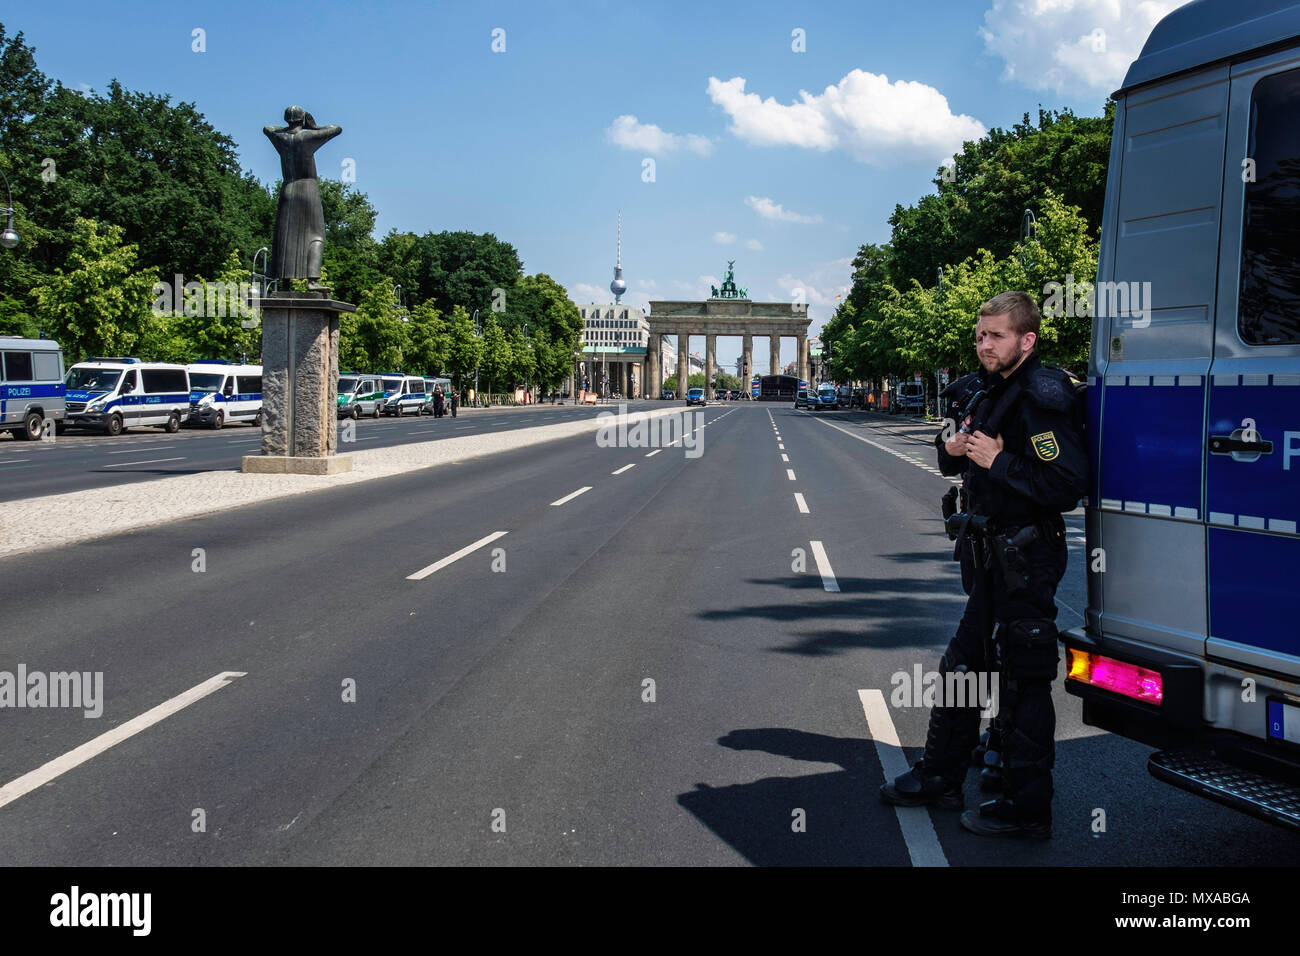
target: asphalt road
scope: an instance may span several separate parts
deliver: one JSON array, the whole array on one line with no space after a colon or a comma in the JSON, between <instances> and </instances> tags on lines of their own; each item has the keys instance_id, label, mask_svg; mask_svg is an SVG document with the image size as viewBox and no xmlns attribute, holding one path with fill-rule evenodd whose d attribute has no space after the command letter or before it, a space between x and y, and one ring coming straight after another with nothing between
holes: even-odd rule
<instances>
[{"instance_id":1,"label":"asphalt road","mask_svg":"<svg viewBox=\"0 0 1300 956\"><path fill-rule=\"evenodd\" d=\"M232 423L219 430L185 427L171 436L155 426L135 426L116 438L85 430L70 430L50 442L27 442L0 432L0 502L216 470L238 471L242 456L259 452L261 430L244 423ZM347 424L340 422L340 450L364 449L523 428L593 417L618 405L578 406L570 404L486 409L462 409L456 418L408 415L401 418L362 418L355 423L348 441ZM632 402L629 410L663 406L650 402Z\"/></svg>"},{"instance_id":2,"label":"asphalt road","mask_svg":"<svg viewBox=\"0 0 1300 956\"><path fill-rule=\"evenodd\" d=\"M963 604L936 507L949 481L934 474L929 450L859 416L798 413L787 406L739 405L704 409L703 449L600 448L591 435L0 561L0 669L103 671L103 717L68 709L0 710L7 745L0 753L0 863L14 865L240 864L474 864L1291 865L1300 837L1161 785L1145 772L1146 748L1080 725L1078 702L1058 688L1056 838L1043 842L995 841L965 833L953 812L886 808L876 796L889 762L918 756L928 711L887 706L895 674L934 669ZM1083 600L1081 515L1070 516L1072 562L1061 592L1061 626L1076 624ZM125 739L89 757L83 746L118 728ZM142 714L157 721L127 737ZM893 727L905 752L885 742ZM967 806L980 799L970 776ZM25 777L53 761L45 778Z\"/></svg>"}]
</instances>

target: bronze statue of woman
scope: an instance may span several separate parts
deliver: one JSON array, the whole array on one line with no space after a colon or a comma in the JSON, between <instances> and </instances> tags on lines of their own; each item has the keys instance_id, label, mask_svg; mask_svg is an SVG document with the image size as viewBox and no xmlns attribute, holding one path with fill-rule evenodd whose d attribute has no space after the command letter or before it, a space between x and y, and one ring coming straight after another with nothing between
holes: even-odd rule
<instances>
[{"instance_id":1,"label":"bronze statue of woman","mask_svg":"<svg viewBox=\"0 0 1300 956\"><path fill-rule=\"evenodd\" d=\"M325 227L314 154L319 147L342 132L339 126L318 127L312 116L299 106L292 105L283 114L288 127L265 126L264 131L280 155L283 180L279 196L270 273L272 278L307 278L311 290L325 289L320 283Z\"/></svg>"}]
</instances>

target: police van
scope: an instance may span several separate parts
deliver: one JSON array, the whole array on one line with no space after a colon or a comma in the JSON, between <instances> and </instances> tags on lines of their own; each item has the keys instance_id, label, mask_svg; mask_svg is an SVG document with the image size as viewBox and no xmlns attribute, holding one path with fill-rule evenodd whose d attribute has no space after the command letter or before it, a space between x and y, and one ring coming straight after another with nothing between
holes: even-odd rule
<instances>
[{"instance_id":1,"label":"police van","mask_svg":"<svg viewBox=\"0 0 1300 956\"><path fill-rule=\"evenodd\" d=\"M65 425L72 427L93 428L115 436L131 426L156 425L171 433L177 432L190 411L190 387L187 366L162 363L147 363L129 358L95 358L72 366L65 377L66 401Z\"/></svg>"},{"instance_id":2,"label":"police van","mask_svg":"<svg viewBox=\"0 0 1300 956\"><path fill-rule=\"evenodd\" d=\"M1147 769L1162 781L1275 823L1300 829L1300 619L1294 599L1300 584L1300 2L1212 0L1178 8L1156 25L1118 93L1104 208L1088 384L1088 438L1093 467L1087 512L1088 592L1085 626L1065 633L1068 692L1082 699L1084 722L1156 747Z\"/></svg>"},{"instance_id":3,"label":"police van","mask_svg":"<svg viewBox=\"0 0 1300 956\"><path fill-rule=\"evenodd\" d=\"M65 387L63 381L63 356L60 346L53 340L0 337L0 431L10 431L19 439L34 440L41 438L51 421L56 429L61 427L65 413Z\"/></svg>"},{"instance_id":4,"label":"police van","mask_svg":"<svg viewBox=\"0 0 1300 956\"><path fill-rule=\"evenodd\" d=\"M381 408L382 414L399 416L410 413L418 415L429 398L425 390L425 380L421 377L398 374L383 374L381 378L385 394Z\"/></svg>"},{"instance_id":5,"label":"police van","mask_svg":"<svg viewBox=\"0 0 1300 956\"><path fill-rule=\"evenodd\" d=\"M444 400L444 408L449 412L452 386L451 379L443 377L425 377L424 382L426 401L421 408L421 414L433 414L435 389L441 388Z\"/></svg>"},{"instance_id":6,"label":"police van","mask_svg":"<svg viewBox=\"0 0 1300 956\"><path fill-rule=\"evenodd\" d=\"M342 372L339 377L337 387L337 405L338 415L356 420L363 414L378 418L385 395L380 377L376 375L351 372Z\"/></svg>"},{"instance_id":7,"label":"police van","mask_svg":"<svg viewBox=\"0 0 1300 956\"><path fill-rule=\"evenodd\" d=\"M190 396L189 413L187 424L202 425L215 430L230 422L244 422L260 427L262 412L262 367L258 365L237 365L218 360L207 360L188 365Z\"/></svg>"}]
</instances>

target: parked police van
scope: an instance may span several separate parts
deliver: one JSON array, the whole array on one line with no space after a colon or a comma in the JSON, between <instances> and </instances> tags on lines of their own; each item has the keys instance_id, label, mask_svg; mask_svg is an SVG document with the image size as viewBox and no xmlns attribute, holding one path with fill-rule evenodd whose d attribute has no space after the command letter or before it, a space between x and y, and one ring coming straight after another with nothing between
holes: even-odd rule
<instances>
[{"instance_id":1,"label":"parked police van","mask_svg":"<svg viewBox=\"0 0 1300 956\"><path fill-rule=\"evenodd\" d=\"M190 389L188 372L185 365L141 362L138 358L96 358L72 366L65 378L67 406L64 423L68 426L100 429L114 437L130 426L158 425L168 432L176 432L190 412Z\"/></svg>"},{"instance_id":2,"label":"parked police van","mask_svg":"<svg viewBox=\"0 0 1300 956\"><path fill-rule=\"evenodd\" d=\"M449 411L452 385L451 379L443 377L428 377L424 378L426 401L421 408L421 414L434 414L434 397L435 389L441 387L444 399L444 408Z\"/></svg>"},{"instance_id":3,"label":"parked police van","mask_svg":"<svg viewBox=\"0 0 1300 956\"><path fill-rule=\"evenodd\" d=\"M1118 93L1102 227L1097 304L1112 296L1115 308L1094 320L1088 388L1088 438L1093 465L1087 514L1088 596L1085 626L1067 633L1067 691L1083 699L1083 721L1160 749L1149 758L1149 772L1168 783L1278 824L1300 829L1300 620L1295 603L1300 567L1300 2L1199 0L1171 12L1155 27Z\"/></svg>"},{"instance_id":4,"label":"parked police van","mask_svg":"<svg viewBox=\"0 0 1300 956\"><path fill-rule=\"evenodd\" d=\"M262 367L258 365L238 365L216 360L208 360L188 365L190 397L188 424L201 425L217 430L229 422L245 422L260 427L262 411Z\"/></svg>"},{"instance_id":5,"label":"parked police van","mask_svg":"<svg viewBox=\"0 0 1300 956\"><path fill-rule=\"evenodd\" d=\"M51 421L56 429L61 426L65 415L65 386L63 382L63 356L59 344L51 340L10 337L0 337L0 431L11 431L18 439L39 440Z\"/></svg>"},{"instance_id":6,"label":"parked police van","mask_svg":"<svg viewBox=\"0 0 1300 956\"><path fill-rule=\"evenodd\" d=\"M342 372L339 377L337 388L337 405L338 415L356 420L363 414L378 418L385 395L380 376L366 373Z\"/></svg>"},{"instance_id":7,"label":"parked police van","mask_svg":"<svg viewBox=\"0 0 1300 956\"><path fill-rule=\"evenodd\" d=\"M381 410L386 415L400 416L407 413L418 414L428 399L425 389L425 380L421 377L398 374L386 374L381 376L385 394Z\"/></svg>"}]
</instances>

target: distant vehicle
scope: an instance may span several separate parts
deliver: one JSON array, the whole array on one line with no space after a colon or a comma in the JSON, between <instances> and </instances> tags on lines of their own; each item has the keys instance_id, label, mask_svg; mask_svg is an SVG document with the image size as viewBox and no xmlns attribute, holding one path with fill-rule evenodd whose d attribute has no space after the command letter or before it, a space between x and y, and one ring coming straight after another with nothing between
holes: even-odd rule
<instances>
[{"instance_id":1,"label":"distant vehicle","mask_svg":"<svg viewBox=\"0 0 1300 956\"><path fill-rule=\"evenodd\" d=\"M809 393L807 388L801 388L797 391L794 406L796 408L809 408Z\"/></svg>"},{"instance_id":2,"label":"distant vehicle","mask_svg":"<svg viewBox=\"0 0 1300 956\"><path fill-rule=\"evenodd\" d=\"M739 400L740 396L739 390L728 390L727 394L728 400Z\"/></svg>"},{"instance_id":3,"label":"distant vehicle","mask_svg":"<svg viewBox=\"0 0 1300 956\"><path fill-rule=\"evenodd\" d=\"M337 392L337 405L338 415L356 420L363 414L378 418L381 412L381 405L385 396L380 378L375 375L345 372L340 374Z\"/></svg>"},{"instance_id":4,"label":"distant vehicle","mask_svg":"<svg viewBox=\"0 0 1300 956\"><path fill-rule=\"evenodd\" d=\"M137 358L98 358L73 365L65 377L67 409L64 423L70 427L96 428L114 437L134 425L157 425L174 434L190 413L190 385L187 366L161 363L143 363Z\"/></svg>"},{"instance_id":5,"label":"distant vehicle","mask_svg":"<svg viewBox=\"0 0 1300 956\"><path fill-rule=\"evenodd\" d=\"M0 430L11 431L20 439L35 440L40 438L48 420L56 430L61 427L65 416L65 394L63 358L60 346L52 340L0 337Z\"/></svg>"},{"instance_id":6,"label":"distant vehicle","mask_svg":"<svg viewBox=\"0 0 1300 956\"><path fill-rule=\"evenodd\" d=\"M665 400L671 400L675 399L675 393L673 390L665 389L662 393L662 398Z\"/></svg>"},{"instance_id":7,"label":"distant vehicle","mask_svg":"<svg viewBox=\"0 0 1300 956\"><path fill-rule=\"evenodd\" d=\"M392 374L386 374L381 377L384 386L385 396L381 408L382 414L400 417L408 413L419 414L428 399L425 389L425 380L421 377Z\"/></svg>"},{"instance_id":8,"label":"distant vehicle","mask_svg":"<svg viewBox=\"0 0 1300 956\"><path fill-rule=\"evenodd\" d=\"M246 422L260 428L262 411L262 367L258 365L237 365L213 360L188 365L190 388L190 409L186 424L203 425L216 430L228 422Z\"/></svg>"},{"instance_id":9,"label":"distant vehicle","mask_svg":"<svg viewBox=\"0 0 1300 956\"><path fill-rule=\"evenodd\" d=\"M913 381L899 382L896 387L894 399L891 403L891 412L896 413L910 413L914 414L922 412L925 406L924 384Z\"/></svg>"},{"instance_id":10,"label":"distant vehicle","mask_svg":"<svg viewBox=\"0 0 1300 956\"><path fill-rule=\"evenodd\" d=\"M837 410L839 407L839 392L835 386L827 383L819 386L815 396L815 408L819 410Z\"/></svg>"},{"instance_id":11,"label":"distant vehicle","mask_svg":"<svg viewBox=\"0 0 1300 956\"><path fill-rule=\"evenodd\" d=\"M433 414L435 389L441 387L444 400L444 409L450 410L450 399L452 384L450 378L436 378L426 377L424 381L427 400L421 408L421 414Z\"/></svg>"},{"instance_id":12,"label":"distant vehicle","mask_svg":"<svg viewBox=\"0 0 1300 956\"><path fill-rule=\"evenodd\" d=\"M688 406L696 404L703 405L707 405L704 389L699 387L688 388L686 402Z\"/></svg>"}]
</instances>

